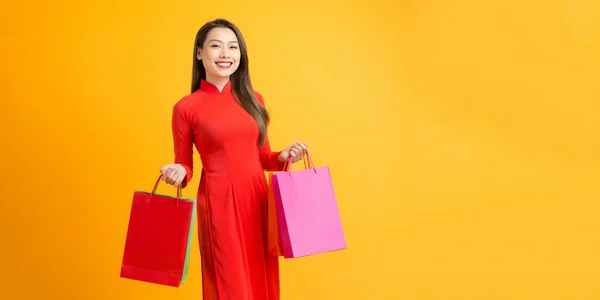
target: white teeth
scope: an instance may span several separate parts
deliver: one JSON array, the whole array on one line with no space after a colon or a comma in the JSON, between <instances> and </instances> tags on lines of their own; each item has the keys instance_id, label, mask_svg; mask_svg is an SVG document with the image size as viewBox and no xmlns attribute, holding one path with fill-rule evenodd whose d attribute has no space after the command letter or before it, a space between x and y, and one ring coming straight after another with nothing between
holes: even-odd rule
<instances>
[{"instance_id":1,"label":"white teeth","mask_svg":"<svg viewBox=\"0 0 600 300\"><path fill-rule=\"evenodd\" d=\"M218 63L216 64L223 67L227 67L232 65L232 63Z\"/></svg>"}]
</instances>

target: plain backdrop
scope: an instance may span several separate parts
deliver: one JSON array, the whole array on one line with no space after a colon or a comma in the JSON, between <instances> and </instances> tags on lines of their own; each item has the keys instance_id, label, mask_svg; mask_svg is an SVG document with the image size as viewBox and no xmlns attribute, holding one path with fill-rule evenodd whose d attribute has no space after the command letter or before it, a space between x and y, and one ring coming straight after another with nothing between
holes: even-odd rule
<instances>
[{"instance_id":1,"label":"plain backdrop","mask_svg":"<svg viewBox=\"0 0 600 300\"><path fill-rule=\"evenodd\" d=\"M229 18L243 30L249 49L251 77L255 87L264 97L273 118L269 136L275 151L299 139L308 142L316 166L330 166L349 248L343 251L281 262L282 300L317 299L403 300L466 299L600 299L599 184L599 150L600 2L592 0L416 1L188 1L4 1L0 6L0 123L1 199L0 296L4 299L201 299L200 255L195 235L188 282L180 290L118 278L133 191L151 189L161 166L173 160L170 120L172 105L189 92L194 37L201 24L218 17ZM201 164L196 156L196 176L183 195L195 198ZM159 192L175 195L175 189L161 184Z\"/></svg>"}]
</instances>

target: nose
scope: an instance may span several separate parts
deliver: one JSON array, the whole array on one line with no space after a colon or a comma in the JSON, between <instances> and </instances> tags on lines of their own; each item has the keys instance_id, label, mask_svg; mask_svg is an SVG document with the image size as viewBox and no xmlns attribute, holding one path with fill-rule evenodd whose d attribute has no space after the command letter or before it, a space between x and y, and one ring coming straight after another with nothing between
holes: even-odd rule
<instances>
[{"instance_id":1,"label":"nose","mask_svg":"<svg viewBox=\"0 0 600 300\"><path fill-rule=\"evenodd\" d=\"M223 50L221 52L221 57L224 58L229 58L230 56L229 51L230 50L226 48L228 47L223 47Z\"/></svg>"}]
</instances>

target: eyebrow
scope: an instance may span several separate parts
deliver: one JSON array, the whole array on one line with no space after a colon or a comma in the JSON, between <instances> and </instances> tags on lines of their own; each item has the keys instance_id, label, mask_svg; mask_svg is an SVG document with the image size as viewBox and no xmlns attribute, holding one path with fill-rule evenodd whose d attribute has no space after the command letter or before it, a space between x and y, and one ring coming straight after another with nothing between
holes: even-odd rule
<instances>
[{"instance_id":1,"label":"eyebrow","mask_svg":"<svg viewBox=\"0 0 600 300\"><path fill-rule=\"evenodd\" d=\"M212 41L219 42L223 42L220 40L216 39L212 39L208 42L214 42ZM238 43L238 41L237 41L233 40L235 41L230 41L230 43Z\"/></svg>"}]
</instances>

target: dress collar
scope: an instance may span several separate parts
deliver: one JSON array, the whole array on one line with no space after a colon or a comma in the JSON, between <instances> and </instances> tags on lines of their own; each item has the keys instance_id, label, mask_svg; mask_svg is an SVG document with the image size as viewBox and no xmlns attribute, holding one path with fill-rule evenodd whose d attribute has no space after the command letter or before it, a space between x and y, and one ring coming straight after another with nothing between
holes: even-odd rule
<instances>
[{"instance_id":1,"label":"dress collar","mask_svg":"<svg viewBox=\"0 0 600 300\"><path fill-rule=\"evenodd\" d=\"M231 82L229 79L226 84L223 88L222 92L220 92L218 88L213 84L209 82L204 79L201 79L200 86L200 90L205 92L212 93L222 94L230 91L231 89Z\"/></svg>"}]
</instances>

